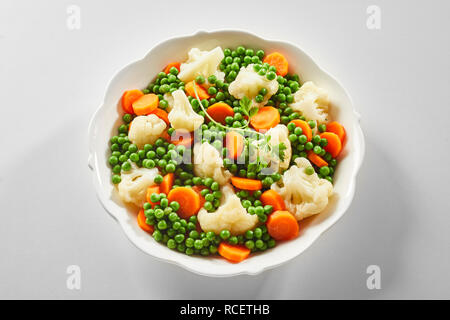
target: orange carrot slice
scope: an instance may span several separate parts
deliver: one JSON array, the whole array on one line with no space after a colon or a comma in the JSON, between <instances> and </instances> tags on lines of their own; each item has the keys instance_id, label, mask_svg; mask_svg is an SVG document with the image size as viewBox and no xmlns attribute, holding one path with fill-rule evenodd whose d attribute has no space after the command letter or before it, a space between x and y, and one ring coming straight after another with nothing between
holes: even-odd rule
<instances>
[{"instance_id":1,"label":"orange carrot slice","mask_svg":"<svg viewBox=\"0 0 450 320\"><path fill-rule=\"evenodd\" d=\"M302 129L303 133L307 138L307 141L311 141L312 139L312 130L311 128L307 122L299 119L294 119L296 120L293 120L289 123L293 123L297 126L295 127L299 127Z\"/></svg>"},{"instance_id":2,"label":"orange carrot slice","mask_svg":"<svg viewBox=\"0 0 450 320\"><path fill-rule=\"evenodd\" d=\"M245 139L244 138L241 134L235 131L230 131L226 133L225 141L225 145L228 151L228 157L233 159L237 159L241 154L244 148Z\"/></svg>"},{"instance_id":3,"label":"orange carrot slice","mask_svg":"<svg viewBox=\"0 0 450 320\"><path fill-rule=\"evenodd\" d=\"M280 53L278 52L273 52L265 57L263 61L263 62L276 67L276 72L278 75L285 76L288 72L288 63L287 59Z\"/></svg>"},{"instance_id":4,"label":"orange carrot slice","mask_svg":"<svg viewBox=\"0 0 450 320\"><path fill-rule=\"evenodd\" d=\"M339 123L335 121L331 122L326 125L326 131L334 133L340 138L341 142L343 142L345 138L346 134L345 128Z\"/></svg>"},{"instance_id":5,"label":"orange carrot slice","mask_svg":"<svg viewBox=\"0 0 450 320\"><path fill-rule=\"evenodd\" d=\"M308 159L314 164L319 167L327 166L328 164L324 159L315 153L311 150L309 151L308 152Z\"/></svg>"},{"instance_id":6,"label":"orange carrot slice","mask_svg":"<svg viewBox=\"0 0 450 320\"><path fill-rule=\"evenodd\" d=\"M186 147L190 147L191 146L193 141L193 137L191 133L186 130L184 130L180 129L175 131L170 138L171 143L178 146L178 145L182 145Z\"/></svg>"},{"instance_id":7,"label":"orange carrot slice","mask_svg":"<svg viewBox=\"0 0 450 320\"><path fill-rule=\"evenodd\" d=\"M159 103L159 99L157 95L152 93L150 94L146 94L142 96L138 99L132 103L132 107L135 114L138 115L147 115L153 112L157 107Z\"/></svg>"},{"instance_id":8,"label":"orange carrot slice","mask_svg":"<svg viewBox=\"0 0 450 320\"><path fill-rule=\"evenodd\" d=\"M156 110L153 110L152 114L154 114L164 121L165 121L167 125L171 124L168 118L168 113L162 109L158 108L154 109Z\"/></svg>"},{"instance_id":9,"label":"orange carrot slice","mask_svg":"<svg viewBox=\"0 0 450 320\"><path fill-rule=\"evenodd\" d=\"M145 94L141 91L137 89L132 89L134 90L129 90L124 92L122 96L122 106L123 110L127 113L133 114L134 112L133 113L132 103L134 102L144 95Z\"/></svg>"},{"instance_id":10,"label":"orange carrot slice","mask_svg":"<svg viewBox=\"0 0 450 320\"><path fill-rule=\"evenodd\" d=\"M280 123L280 115L277 109L273 107L269 106L265 107L260 108L257 114L250 118L250 123L252 127L256 130L267 130L276 126L276 125Z\"/></svg>"},{"instance_id":11,"label":"orange carrot slice","mask_svg":"<svg viewBox=\"0 0 450 320\"><path fill-rule=\"evenodd\" d=\"M223 257L228 260L232 262L238 263L242 261L247 258L250 254L250 249L240 245L232 245L226 242L221 242L218 249L218 253Z\"/></svg>"},{"instance_id":12,"label":"orange carrot slice","mask_svg":"<svg viewBox=\"0 0 450 320\"><path fill-rule=\"evenodd\" d=\"M192 188L186 187L178 187L171 190L167 197L169 201L176 201L180 204L180 208L177 212L180 217L186 219L193 215L197 214L200 209L200 196Z\"/></svg>"},{"instance_id":13,"label":"orange carrot slice","mask_svg":"<svg viewBox=\"0 0 450 320\"><path fill-rule=\"evenodd\" d=\"M200 185L202 186L196 186L198 185L192 187L192 189L199 195L200 199L200 207L203 207L205 202L206 202L205 198L201 195L201 191L207 187Z\"/></svg>"},{"instance_id":14,"label":"orange carrot slice","mask_svg":"<svg viewBox=\"0 0 450 320\"><path fill-rule=\"evenodd\" d=\"M163 180L161 184L159 185L161 194L162 193L165 193L167 196L173 186L174 180L174 173L167 173L163 178Z\"/></svg>"},{"instance_id":15,"label":"orange carrot slice","mask_svg":"<svg viewBox=\"0 0 450 320\"><path fill-rule=\"evenodd\" d=\"M217 102L209 107L206 112L216 121L221 123L225 125L226 124L225 119L228 116L234 117L234 113L233 108L227 104L223 102Z\"/></svg>"},{"instance_id":16,"label":"orange carrot slice","mask_svg":"<svg viewBox=\"0 0 450 320\"><path fill-rule=\"evenodd\" d=\"M276 240L289 240L294 238L298 236L299 230L299 226L297 221L294 216L287 211L276 211L270 215L269 215L268 219L266 223L267 228L270 235L272 237Z\"/></svg>"},{"instance_id":17,"label":"orange carrot slice","mask_svg":"<svg viewBox=\"0 0 450 320\"><path fill-rule=\"evenodd\" d=\"M205 99L209 99L210 97L206 89L201 86L197 84L195 84L196 90L198 95L201 100ZM192 81L190 82L188 82L185 86L185 90L188 95L193 97L196 98L196 95L194 89L194 82Z\"/></svg>"},{"instance_id":18,"label":"orange carrot slice","mask_svg":"<svg viewBox=\"0 0 450 320\"><path fill-rule=\"evenodd\" d=\"M153 233L154 229L154 227L146 223L146 219L143 208L142 210L141 208L140 210L137 217L137 221L140 228L145 231L151 234Z\"/></svg>"},{"instance_id":19,"label":"orange carrot slice","mask_svg":"<svg viewBox=\"0 0 450 320\"><path fill-rule=\"evenodd\" d=\"M165 67L164 71L167 75L169 73L171 68L174 67L180 71L180 67L181 63L179 62L174 62L170 63Z\"/></svg>"},{"instance_id":20,"label":"orange carrot slice","mask_svg":"<svg viewBox=\"0 0 450 320\"><path fill-rule=\"evenodd\" d=\"M151 204L152 205L152 209L155 205L159 204L159 202L155 203L151 201L151 196L153 193L160 194L160 187L156 185L152 186L149 186L147 189L146 198L147 202Z\"/></svg>"},{"instance_id":21,"label":"orange carrot slice","mask_svg":"<svg viewBox=\"0 0 450 320\"><path fill-rule=\"evenodd\" d=\"M330 132L325 132L319 135L321 136L319 137L327 139L328 143L325 147L324 146L325 151L329 152L334 159L338 156L342 149L342 144L340 139L339 136L334 133Z\"/></svg>"},{"instance_id":22,"label":"orange carrot slice","mask_svg":"<svg viewBox=\"0 0 450 320\"><path fill-rule=\"evenodd\" d=\"M273 211L284 210L286 210L286 206L284 201L282 197L275 190L269 189L261 194L260 199L260 200L264 206L266 205L270 205L273 207Z\"/></svg>"},{"instance_id":23,"label":"orange carrot slice","mask_svg":"<svg viewBox=\"0 0 450 320\"><path fill-rule=\"evenodd\" d=\"M231 183L237 188L244 190L254 191L262 189L262 182L259 180L255 179L251 179L239 177L232 177L231 179Z\"/></svg>"}]
</instances>

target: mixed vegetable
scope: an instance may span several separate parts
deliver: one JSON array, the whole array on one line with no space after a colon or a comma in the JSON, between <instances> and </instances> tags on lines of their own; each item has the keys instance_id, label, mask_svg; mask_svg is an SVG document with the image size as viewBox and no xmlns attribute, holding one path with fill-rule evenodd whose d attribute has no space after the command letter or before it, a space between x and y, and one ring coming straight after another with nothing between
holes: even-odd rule
<instances>
[{"instance_id":1,"label":"mixed vegetable","mask_svg":"<svg viewBox=\"0 0 450 320\"><path fill-rule=\"evenodd\" d=\"M328 119L328 93L311 82L301 83L298 74L289 74L289 63L282 53L274 52L267 55L262 51L240 46L234 49L217 47L209 51L202 51L196 48L190 49L187 61L169 63L144 90L134 89L125 91L120 102L124 113L117 135L111 138L109 163L112 169L112 180L122 201L133 204L140 208L137 218L140 227L169 248L186 254L207 256L217 254L233 262L240 262L253 252L264 251L275 246L277 242L298 237L300 220L323 211L333 191L333 176L345 137L345 130L340 123Z\"/></svg>"}]
</instances>

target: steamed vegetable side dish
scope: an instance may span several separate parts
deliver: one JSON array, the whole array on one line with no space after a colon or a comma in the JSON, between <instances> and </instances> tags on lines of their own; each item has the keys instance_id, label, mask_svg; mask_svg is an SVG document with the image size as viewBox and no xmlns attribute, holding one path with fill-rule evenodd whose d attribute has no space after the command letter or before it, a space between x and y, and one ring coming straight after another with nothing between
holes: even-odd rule
<instances>
[{"instance_id":1,"label":"steamed vegetable side dish","mask_svg":"<svg viewBox=\"0 0 450 320\"><path fill-rule=\"evenodd\" d=\"M190 255L219 255L235 263L245 259L253 252L264 251L275 246L277 241L286 241L297 237L299 233L299 221L324 211L333 192L333 176L345 138L345 129L339 122L329 120L329 100L327 92L310 81L301 83L298 75L289 73L288 60L279 52L268 53L241 46L234 49L217 47L209 51L191 48L186 61L169 63L144 90L131 89L124 92L120 103L124 112L118 134L111 138L109 163L112 169L112 181L122 202L138 207L137 223L140 227L169 248Z\"/></svg>"}]
</instances>

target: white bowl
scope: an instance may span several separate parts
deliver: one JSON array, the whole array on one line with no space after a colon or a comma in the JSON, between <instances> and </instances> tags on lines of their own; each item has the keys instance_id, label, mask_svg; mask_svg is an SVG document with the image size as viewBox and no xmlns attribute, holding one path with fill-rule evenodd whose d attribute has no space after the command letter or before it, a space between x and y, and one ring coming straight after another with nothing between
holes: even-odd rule
<instances>
[{"instance_id":1,"label":"white bowl","mask_svg":"<svg viewBox=\"0 0 450 320\"><path fill-rule=\"evenodd\" d=\"M245 274L256 275L263 271L280 265L298 256L343 215L351 203L355 188L355 179L364 156L364 139L359 123L359 115L354 109L351 99L345 89L331 76L319 67L303 50L288 42L264 39L248 32L225 30L226 31L200 32L193 35L173 38L163 42L152 49L144 58L125 67L113 77L106 92L104 101L92 117L89 129L89 154L88 165L92 170L97 194L103 206L120 224L128 238L139 248L150 255L161 260L178 265L198 274L218 277ZM301 231L298 238L284 243L280 243L274 248L260 254L256 254L236 265L220 258L193 257L171 250L157 242L150 236L139 228L136 221L136 211L126 206L119 200L110 178L111 172L108 163L110 137L117 131L122 113L119 101L123 91L133 88L144 88L167 63L174 61L184 61L190 48L211 49L218 45L223 48L241 45L253 48L261 48L267 52L280 51L286 56L290 64L288 71L298 73L302 81L312 80L319 86L328 90L331 102L331 118L340 122L346 127L347 140L335 174L334 194L326 210L320 214L300 222Z\"/></svg>"}]
</instances>

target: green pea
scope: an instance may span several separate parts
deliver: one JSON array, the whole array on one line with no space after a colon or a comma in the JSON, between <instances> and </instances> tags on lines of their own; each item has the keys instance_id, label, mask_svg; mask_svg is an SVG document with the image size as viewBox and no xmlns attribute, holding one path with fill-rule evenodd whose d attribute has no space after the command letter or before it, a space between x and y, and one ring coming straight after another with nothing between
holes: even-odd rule
<instances>
[{"instance_id":1,"label":"green pea","mask_svg":"<svg viewBox=\"0 0 450 320\"><path fill-rule=\"evenodd\" d=\"M126 133L128 132L128 128L127 125L121 125L120 127L119 125L118 132L121 133Z\"/></svg>"},{"instance_id":2,"label":"green pea","mask_svg":"<svg viewBox=\"0 0 450 320\"><path fill-rule=\"evenodd\" d=\"M254 241L250 240L249 240L245 242L245 246L249 249L252 250L255 246L255 245Z\"/></svg>"},{"instance_id":3,"label":"green pea","mask_svg":"<svg viewBox=\"0 0 450 320\"><path fill-rule=\"evenodd\" d=\"M155 167L155 162L153 160L149 159L144 159L142 163L144 167L150 169Z\"/></svg>"},{"instance_id":4,"label":"green pea","mask_svg":"<svg viewBox=\"0 0 450 320\"><path fill-rule=\"evenodd\" d=\"M211 202L215 201L213 200L215 199L213 194L209 193L205 196L205 200Z\"/></svg>"},{"instance_id":5,"label":"green pea","mask_svg":"<svg viewBox=\"0 0 450 320\"><path fill-rule=\"evenodd\" d=\"M272 185L273 183L273 179L271 177L267 177L263 179L262 183L264 187L268 187Z\"/></svg>"},{"instance_id":6,"label":"green pea","mask_svg":"<svg viewBox=\"0 0 450 320\"><path fill-rule=\"evenodd\" d=\"M146 155L147 159L153 159L157 156L156 155L155 151L151 150L147 152Z\"/></svg>"},{"instance_id":7,"label":"green pea","mask_svg":"<svg viewBox=\"0 0 450 320\"><path fill-rule=\"evenodd\" d=\"M212 211L213 209L213 204L211 202L207 201L204 203L204 208L208 211Z\"/></svg>"},{"instance_id":8,"label":"green pea","mask_svg":"<svg viewBox=\"0 0 450 320\"><path fill-rule=\"evenodd\" d=\"M167 242L167 247L171 249L175 249L176 247L176 243L174 239L169 239Z\"/></svg>"},{"instance_id":9,"label":"green pea","mask_svg":"<svg viewBox=\"0 0 450 320\"><path fill-rule=\"evenodd\" d=\"M217 101L221 101L225 99L224 93L222 92L217 92L216 97L215 97Z\"/></svg>"},{"instance_id":10,"label":"green pea","mask_svg":"<svg viewBox=\"0 0 450 320\"><path fill-rule=\"evenodd\" d=\"M118 151L120 149L119 144L115 143L111 145L110 149L114 152L114 151Z\"/></svg>"},{"instance_id":11,"label":"green pea","mask_svg":"<svg viewBox=\"0 0 450 320\"><path fill-rule=\"evenodd\" d=\"M199 84L203 84L205 81L205 80L204 76L200 75L195 78L195 82Z\"/></svg>"},{"instance_id":12,"label":"green pea","mask_svg":"<svg viewBox=\"0 0 450 320\"><path fill-rule=\"evenodd\" d=\"M275 72L271 71L266 74L266 78L269 80L273 80L277 77Z\"/></svg>"},{"instance_id":13,"label":"green pea","mask_svg":"<svg viewBox=\"0 0 450 320\"><path fill-rule=\"evenodd\" d=\"M311 166L309 166L304 169L305 174L310 175L314 174L314 172L315 172L313 167Z\"/></svg>"},{"instance_id":14,"label":"green pea","mask_svg":"<svg viewBox=\"0 0 450 320\"><path fill-rule=\"evenodd\" d=\"M258 104L259 103L263 102L264 98L261 94L259 94L255 96L255 100Z\"/></svg>"},{"instance_id":15,"label":"green pea","mask_svg":"<svg viewBox=\"0 0 450 320\"><path fill-rule=\"evenodd\" d=\"M159 221L157 225L158 229L163 230L167 229L168 225L167 227L167 222L164 220L160 220L162 221Z\"/></svg>"},{"instance_id":16,"label":"green pea","mask_svg":"<svg viewBox=\"0 0 450 320\"><path fill-rule=\"evenodd\" d=\"M136 153L131 153L129 159L130 157L130 160L136 163L140 160L139 157L140 156Z\"/></svg>"},{"instance_id":17,"label":"green pea","mask_svg":"<svg viewBox=\"0 0 450 320\"><path fill-rule=\"evenodd\" d=\"M146 154L144 150L138 150L137 155L138 153L138 155L141 160L145 158L146 156Z\"/></svg>"},{"instance_id":18,"label":"green pea","mask_svg":"<svg viewBox=\"0 0 450 320\"><path fill-rule=\"evenodd\" d=\"M266 215L263 213L257 213L257 216L260 222L265 223L267 220L267 215Z\"/></svg>"},{"instance_id":19,"label":"green pea","mask_svg":"<svg viewBox=\"0 0 450 320\"><path fill-rule=\"evenodd\" d=\"M162 233L158 230L154 230L153 234L152 235L154 239L158 242L160 242L162 239Z\"/></svg>"},{"instance_id":20,"label":"green pea","mask_svg":"<svg viewBox=\"0 0 450 320\"><path fill-rule=\"evenodd\" d=\"M176 168L174 164L168 164L165 166L165 170L169 173L171 173L175 172Z\"/></svg>"},{"instance_id":21,"label":"green pea","mask_svg":"<svg viewBox=\"0 0 450 320\"><path fill-rule=\"evenodd\" d=\"M242 206L247 209L253 204L248 200L244 200L242 203Z\"/></svg>"},{"instance_id":22,"label":"green pea","mask_svg":"<svg viewBox=\"0 0 450 320\"><path fill-rule=\"evenodd\" d=\"M203 248L203 244L202 240L198 239L194 241L194 248L199 249L199 250Z\"/></svg>"},{"instance_id":23,"label":"green pea","mask_svg":"<svg viewBox=\"0 0 450 320\"><path fill-rule=\"evenodd\" d=\"M166 153L166 149L163 147L161 146L156 149L156 154L160 156L162 156Z\"/></svg>"},{"instance_id":24,"label":"green pea","mask_svg":"<svg viewBox=\"0 0 450 320\"><path fill-rule=\"evenodd\" d=\"M242 55L245 54L245 50L246 51L244 47L243 46L239 46L236 48L236 52L238 55Z\"/></svg>"},{"instance_id":25,"label":"green pea","mask_svg":"<svg viewBox=\"0 0 450 320\"><path fill-rule=\"evenodd\" d=\"M163 179L164 178L160 175L156 175L155 179L154 177L154 181L157 185L158 184L162 183Z\"/></svg>"},{"instance_id":26,"label":"green pea","mask_svg":"<svg viewBox=\"0 0 450 320\"><path fill-rule=\"evenodd\" d=\"M114 136L110 139L110 143L112 144L114 144L118 143L119 136Z\"/></svg>"},{"instance_id":27,"label":"green pea","mask_svg":"<svg viewBox=\"0 0 450 320\"><path fill-rule=\"evenodd\" d=\"M126 172L131 170L131 164L127 161L128 162L124 162L121 167L122 167L122 170Z\"/></svg>"},{"instance_id":28,"label":"green pea","mask_svg":"<svg viewBox=\"0 0 450 320\"><path fill-rule=\"evenodd\" d=\"M208 77L208 82L211 84L215 84L215 83L217 79L215 75L212 75Z\"/></svg>"},{"instance_id":29,"label":"green pea","mask_svg":"<svg viewBox=\"0 0 450 320\"><path fill-rule=\"evenodd\" d=\"M256 52L256 56L260 59L262 59L264 56L264 52L263 50L259 50Z\"/></svg>"},{"instance_id":30,"label":"green pea","mask_svg":"<svg viewBox=\"0 0 450 320\"><path fill-rule=\"evenodd\" d=\"M211 190L216 191L220 190L219 189L219 184L217 182L213 182L211 185Z\"/></svg>"},{"instance_id":31,"label":"green pea","mask_svg":"<svg viewBox=\"0 0 450 320\"><path fill-rule=\"evenodd\" d=\"M293 143L297 141L298 137L296 134L290 134L288 138L289 138L290 142Z\"/></svg>"},{"instance_id":32,"label":"green pea","mask_svg":"<svg viewBox=\"0 0 450 320\"><path fill-rule=\"evenodd\" d=\"M304 133L303 132L302 128L298 127L295 127L294 132L294 134L298 135L296 136L300 136Z\"/></svg>"},{"instance_id":33,"label":"green pea","mask_svg":"<svg viewBox=\"0 0 450 320\"><path fill-rule=\"evenodd\" d=\"M119 174L121 171L121 165L118 164L114 166L112 170L114 172L112 173Z\"/></svg>"},{"instance_id":34,"label":"green pea","mask_svg":"<svg viewBox=\"0 0 450 320\"><path fill-rule=\"evenodd\" d=\"M252 230L248 230L247 232L246 230L245 237L247 239L253 239L254 233Z\"/></svg>"},{"instance_id":35,"label":"green pea","mask_svg":"<svg viewBox=\"0 0 450 320\"><path fill-rule=\"evenodd\" d=\"M298 139L299 143L303 145L303 144L307 143L307 139L306 135L302 135L304 134L300 135Z\"/></svg>"},{"instance_id":36,"label":"green pea","mask_svg":"<svg viewBox=\"0 0 450 320\"><path fill-rule=\"evenodd\" d=\"M270 205L266 205L262 208L264 208L264 212L266 215L270 215L268 214L272 213L273 209L274 208Z\"/></svg>"},{"instance_id":37,"label":"green pea","mask_svg":"<svg viewBox=\"0 0 450 320\"><path fill-rule=\"evenodd\" d=\"M258 227L254 229L253 234L255 238L259 239L261 238L263 233L261 228Z\"/></svg>"},{"instance_id":38,"label":"green pea","mask_svg":"<svg viewBox=\"0 0 450 320\"><path fill-rule=\"evenodd\" d=\"M223 240L227 240L231 235L230 231L228 230L223 230L220 232L220 236Z\"/></svg>"},{"instance_id":39,"label":"green pea","mask_svg":"<svg viewBox=\"0 0 450 320\"><path fill-rule=\"evenodd\" d=\"M204 197L209 194L209 190L208 189L204 189L199 193Z\"/></svg>"},{"instance_id":40,"label":"green pea","mask_svg":"<svg viewBox=\"0 0 450 320\"><path fill-rule=\"evenodd\" d=\"M232 82L237 76L237 71L233 70L231 71L230 71L227 77L227 81L230 82Z\"/></svg>"},{"instance_id":41,"label":"green pea","mask_svg":"<svg viewBox=\"0 0 450 320\"><path fill-rule=\"evenodd\" d=\"M239 190L238 197L243 198L247 198L249 196L249 192L245 190L241 190L240 192Z\"/></svg>"},{"instance_id":42,"label":"green pea","mask_svg":"<svg viewBox=\"0 0 450 320\"><path fill-rule=\"evenodd\" d=\"M308 150L314 149L313 148L314 146L312 142L307 142L305 145L305 149Z\"/></svg>"},{"instance_id":43,"label":"green pea","mask_svg":"<svg viewBox=\"0 0 450 320\"><path fill-rule=\"evenodd\" d=\"M211 87L208 89L208 93L211 95L215 95L217 93L217 89L215 87Z\"/></svg>"},{"instance_id":44,"label":"green pea","mask_svg":"<svg viewBox=\"0 0 450 320\"><path fill-rule=\"evenodd\" d=\"M113 184L119 184L121 182L121 178L120 175L114 174L111 179Z\"/></svg>"},{"instance_id":45,"label":"green pea","mask_svg":"<svg viewBox=\"0 0 450 320\"><path fill-rule=\"evenodd\" d=\"M108 161L111 166L116 166L114 165L118 164L119 160L117 156L112 156L110 157L109 157Z\"/></svg>"},{"instance_id":46,"label":"green pea","mask_svg":"<svg viewBox=\"0 0 450 320\"><path fill-rule=\"evenodd\" d=\"M325 166L321 167L319 171L321 175L322 174L324 176L328 176L330 173L330 168L328 166Z\"/></svg>"}]
</instances>

